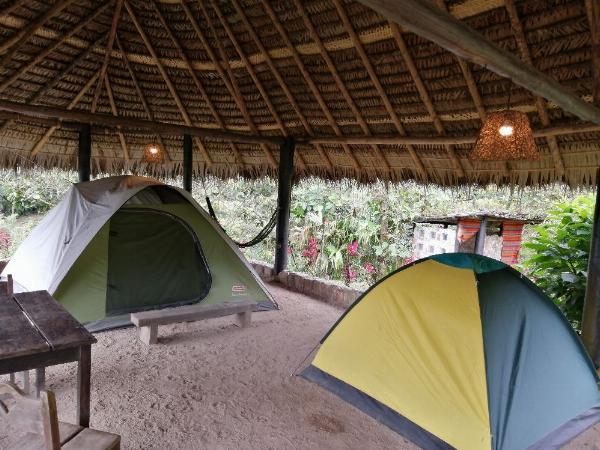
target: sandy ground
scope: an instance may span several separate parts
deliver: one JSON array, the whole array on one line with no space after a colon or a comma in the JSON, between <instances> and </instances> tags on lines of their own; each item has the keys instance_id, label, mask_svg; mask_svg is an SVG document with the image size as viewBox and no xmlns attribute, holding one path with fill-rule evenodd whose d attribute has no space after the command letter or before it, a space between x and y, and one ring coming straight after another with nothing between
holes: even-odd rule
<instances>
[{"instance_id":1,"label":"sandy ground","mask_svg":"<svg viewBox=\"0 0 600 450\"><path fill-rule=\"evenodd\" d=\"M411 443L323 389L301 378L290 376L323 335L341 314L341 310L299 294L289 292L276 285L268 285L283 310L254 314L251 328L239 329L233 317L159 327L160 344L148 347L140 342L133 328L100 333L93 349L91 422L93 427L121 434L124 449L417 449ZM75 364L51 367L47 372L47 386L56 393L60 419L73 422L75 418ZM596 425L566 447L575 450L600 450L600 425ZM0 449L10 448L5 426L0 415Z\"/></svg>"}]
</instances>

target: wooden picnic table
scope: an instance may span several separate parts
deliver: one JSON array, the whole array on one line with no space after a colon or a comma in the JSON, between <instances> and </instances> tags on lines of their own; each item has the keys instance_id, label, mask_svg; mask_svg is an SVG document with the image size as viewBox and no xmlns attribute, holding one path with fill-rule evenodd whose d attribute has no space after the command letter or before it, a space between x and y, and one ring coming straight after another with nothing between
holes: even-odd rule
<instances>
[{"instance_id":1,"label":"wooden picnic table","mask_svg":"<svg viewBox=\"0 0 600 450\"><path fill-rule=\"evenodd\" d=\"M91 345L97 340L46 291L34 291L0 296L0 375L29 370L36 369L36 387L38 392L44 389L45 379L45 367L70 362L78 361L77 423L84 427L89 427L90 408Z\"/></svg>"}]
</instances>

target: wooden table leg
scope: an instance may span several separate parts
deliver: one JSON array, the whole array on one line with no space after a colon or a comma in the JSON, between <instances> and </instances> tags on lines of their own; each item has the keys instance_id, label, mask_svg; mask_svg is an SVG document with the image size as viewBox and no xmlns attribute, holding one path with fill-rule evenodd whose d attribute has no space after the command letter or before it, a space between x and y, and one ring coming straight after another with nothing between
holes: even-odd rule
<instances>
[{"instance_id":1,"label":"wooden table leg","mask_svg":"<svg viewBox=\"0 0 600 450\"><path fill-rule=\"evenodd\" d=\"M78 385L77 408L77 422L80 426L89 427L90 417L90 404L91 382L91 345L85 345L80 347L80 354L78 366Z\"/></svg>"},{"instance_id":2,"label":"wooden table leg","mask_svg":"<svg viewBox=\"0 0 600 450\"><path fill-rule=\"evenodd\" d=\"M45 390L45 367L41 367L36 369L36 396L39 397L41 391Z\"/></svg>"}]
</instances>

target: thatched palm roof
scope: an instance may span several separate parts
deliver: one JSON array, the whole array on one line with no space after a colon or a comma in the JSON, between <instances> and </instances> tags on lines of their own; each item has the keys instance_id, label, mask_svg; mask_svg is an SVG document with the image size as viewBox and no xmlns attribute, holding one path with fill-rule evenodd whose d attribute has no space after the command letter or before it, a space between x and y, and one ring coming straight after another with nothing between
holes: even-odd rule
<instances>
[{"instance_id":1,"label":"thatched palm roof","mask_svg":"<svg viewBox=\"0 0 600 450\"><path fill-rule=\"evenodd\" d=\"M484 67L467 62L434 43L386 20L381 14L360 3L337 0L74 0L0 0L0 99L59 108L271 136L294 136L299 142L296 165L297 174L331 177L351 176L366 180L377 178L397 180L413 178L444 184L463 182L491 182L533 184L562 180L578 185L595 183L596 171L600 164L600 127L584 121ZM436 0L437 6L478 32L486 39L530 64L587 102L591 102L594 91L592 22L594 0ZM94 170L178 173L181 169L181 137L132 129L95 127L93 135ZM0 141L0 165L7 167L37 163L49 167L75 167L78 132L62 123L0 113ZM509 98L511 107L527 113L534 129L539 130L537 142L542 157L536 162L471 162L467 155L487 113L506 107ZM195 139L196 172L227 176L240 173L251 176L276 172L278 146ZM142 162L143 146L159 139L170 156L160 168ZM386 136L386 144L358 143L362 137ZM312 137L324 138L321 144L306 143ZM573 127L585 126L584 132L573 133ZM348 145L334 142L348 137Z\"/></svg>"}]
</instances>

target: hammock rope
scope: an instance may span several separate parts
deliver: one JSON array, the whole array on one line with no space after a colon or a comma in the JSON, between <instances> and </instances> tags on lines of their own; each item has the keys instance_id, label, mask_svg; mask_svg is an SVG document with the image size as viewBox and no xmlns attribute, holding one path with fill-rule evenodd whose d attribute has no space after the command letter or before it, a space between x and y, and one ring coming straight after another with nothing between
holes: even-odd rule
<instances>
[{"instance_id":1,"label":"hammock rope","mask_svg":"<svg viewBox=\"0 0 600 450\"><path fill-rule=\"evenodd\" d=\"M240 248L245 248L254 246L265 240L273 230L276 224L277 220L277 208L272 215L268 223L263 228L254 238L249 241L241 243L237 241L232 238L233 242ZM210 198L207 196L205 196L206 202L210 216L214 219L222 230L229 236L229 234L224 228L219 221L215 213L211 203Z\"/></svg>"}]
</instances>

